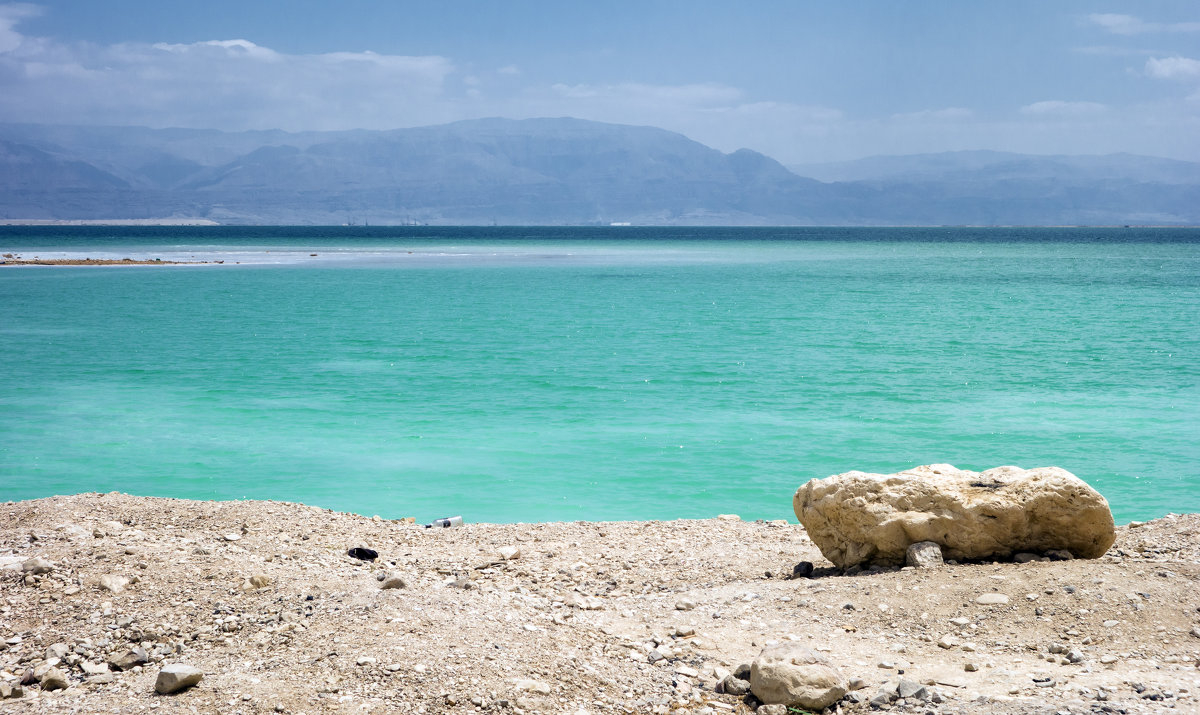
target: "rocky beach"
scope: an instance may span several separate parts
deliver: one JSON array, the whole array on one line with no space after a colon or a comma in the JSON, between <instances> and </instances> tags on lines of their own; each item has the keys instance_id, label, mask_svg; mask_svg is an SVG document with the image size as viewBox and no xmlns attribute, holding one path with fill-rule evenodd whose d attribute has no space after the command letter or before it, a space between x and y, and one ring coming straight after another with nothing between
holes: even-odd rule
<instances>
[{"instance_id":1,"label":"rocky beach","mask_svg":"<svg viewBox=\"0 0 1200 715\"><path fill-rule=\"evenodd\" d=\"M1200 711L1200 515L1173 516L1116 528L1116 541L1102 558L959 563L932 568L882 567L836 569L793 522L746 522L736 517L654 522L478 524L439 528L271 501L204 502L110 494L62 496L0 505L0 711L283 713L750 713L759 703L748 690L749 667L765 648L802 646L839 671L849 687L829 711L944 713L1127 713ZM759 713L792 712L780 705L765 705Z\"/></svg>"}]
</instances>

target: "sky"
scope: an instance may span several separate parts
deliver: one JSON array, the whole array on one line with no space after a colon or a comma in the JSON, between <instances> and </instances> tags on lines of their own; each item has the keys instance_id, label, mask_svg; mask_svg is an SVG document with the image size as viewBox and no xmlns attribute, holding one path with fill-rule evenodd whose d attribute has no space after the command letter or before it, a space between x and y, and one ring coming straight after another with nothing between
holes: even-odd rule
<instances>
[{"instance_id":1,"label":"sky","mask_svg":"<svg viewBox=\"0 0 1200 715\"><path fill-rule=\"evenodd\" d=\"M1140 0L1136 3L1027 0L861 0L856 2L651 0L588 3L518 0L348 0L321 2L314 0L50 0L19 4L0 1L0 122L287 130L393 129L484 117L571 117L667 128L721 150L755 149L790 165L893 154L983 149L1041 154L1101 154L1124 152L1200 161L1200 1Z\"/></svg>"}]
</instances>

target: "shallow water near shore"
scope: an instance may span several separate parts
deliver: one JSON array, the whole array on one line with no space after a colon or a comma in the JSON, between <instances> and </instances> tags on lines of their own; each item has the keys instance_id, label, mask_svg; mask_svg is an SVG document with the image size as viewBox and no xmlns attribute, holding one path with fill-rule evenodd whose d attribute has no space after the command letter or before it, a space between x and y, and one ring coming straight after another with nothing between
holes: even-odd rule
<instances>
[{"instance_id":1,"label":"shallow water near shore","mask_svg":"<svg viewBox=\"0 0 1200 715\"><path fill-rule=\"evenodd\" d=\"M891 472L934 461L978 470L1004 464L1065 467L1102 491L1119 522L1200 508L1200 229L875 229L137 228L0 228L0 251L43 256L225 260L222 266L0 267L0 351L5 385L0 394L0 500L97 490L208 499L280 499L387 517L463 515L470 522L708 517L723 512L791 520L791 494L802 481L853 469Z\"/></svg>"}]
</instances>

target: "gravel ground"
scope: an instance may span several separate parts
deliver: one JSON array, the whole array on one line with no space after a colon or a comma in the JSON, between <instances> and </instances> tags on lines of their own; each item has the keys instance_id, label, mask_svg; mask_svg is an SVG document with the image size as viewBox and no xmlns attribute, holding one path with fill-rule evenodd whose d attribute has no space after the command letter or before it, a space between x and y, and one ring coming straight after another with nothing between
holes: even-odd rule
<instances>
[{"instance_id":1,"label":"gravel ground","mask_svg":"<svg viewBox=\"0 0 1200 715\"><path fill-rule=\"evenodd\" d=\"M439 529L279 502L206 502L113 495L81 494L0 505L0 712L453 713L750 713L754 702L715 690L717 682L773 642L795 640L826 656L856 687L834 710L868 713L873 706L913 713L1085 713L1200 712L1200 515L1173 516L1118 528L1117 542L1102 559L945 565L937 569L870 570L846 575L825 561L799 525L743 521L730 517L662 522L479 524ZM168 664L192 665L204 674L199 684L172 695L155 694L157 673ZM902 679L926 686L921 694L897 699L896 684ZM813 578L791 578L795 565L814 562ZM347 555L354 546L379 552L372 562ZM979 604L983 594L1003 594L1007 603Z\"/></svg>"}]
</instances>

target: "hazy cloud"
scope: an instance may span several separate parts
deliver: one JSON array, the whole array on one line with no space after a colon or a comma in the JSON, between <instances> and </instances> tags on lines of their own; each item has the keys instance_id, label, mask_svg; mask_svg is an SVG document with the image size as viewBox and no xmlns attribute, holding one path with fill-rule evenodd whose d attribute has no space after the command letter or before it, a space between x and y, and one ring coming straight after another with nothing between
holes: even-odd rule
<instances>
[{"instance_id":1,"label":"hazy cloud","mask_svg":"<svg viewBox=\"0 0 1200 715\"><path fill-rule=\"evenodd\" d=\"M349 119L357 126L385 127L446 120L437 101L443 95L445 78L456 70L448 59L438 56L405 56L358 52L287 55L244 39L218 40L181 44L124 43L106 46L58 43L44 38L25 37L13 29L17 20L31 13L21 5L0 8L0 91L7 99L0 107L0 120L191 126L233 129L341 129Z\"/></svg>"},{"instance_id":2,"label":"hazy cloud","mask_svg":"<svg viewBox=\"0 0 1200 715\"><path fill-rule=\"evenodd\" d=\"M40 9L36 6L23 3L14 4L0 5L0 53L5 53L17 49L22 43L24 37L13 28L23 19L40 15Z\"/></svg>"},{"instance_id":3,"label":"hazy cloud","mask_svg":"<svg viewBox=\"0 0 1200 715\"><path fill-rule=\"evenodd\" d=\"M604 85L577 85L555 84L551 88L563 97L574 99L587 99L602 98L636 102L640 104L650 103L656 104L684 105L694 107L726 105L740 100L742 93L735 88L717 84L693 84L672 86L634 83L623 83Z\"/></svg>"},{"instance_id":4,"label":"hazy cloud","mask_svg":"<svg viewBox=\"0 0 1200 715\"><path fill-rule=\"evenodd\" d=\"M1145 67L1146 74L1152 77L1164 79L1185 79L1200 78L1200 60L1176 56L1165 58L1151 58L1147 60Z\"/></svg>"},{"instance_id":5,"label":"hazy cloud","mask_svg":"<svg viewBox=\"0 0 1200 715\"><path fill-rule=\"evenodd\" d=\"M1089 20L1114 34L1129 35L1162 32L1200 32L1200 22L1189 22L1169 23L1147 22L1131 15L1109 13L1089 14Z\"/></svg>"},{"instance_id":6,"label":"hazy cloud","mask_svg":"<svg viewBox=\"0 0 1200 715\"><path fill-rule=\"evenodd\" d=\"M970 109L959 107L947 107L949 108L924 110L913 112L894 114L891 118L898 121L909 122L941 122L966 120L972 118L974 114Z\"/></svg>"},{"instance_id":7,"label":"hazy cloud","mask_svg":"<svg viewBox=\"0 0 1200 715\"><path fill-rule=\"evenodd\" d=\"M1037 116L1060 116L1075 117L1094 114L1105 111L1107 106L1097 102L1049 100L1034 103L1021 107L1019 111L1023 114Z\"/></svg>"}]
</instances>

